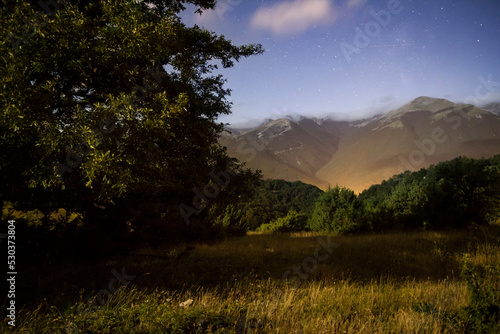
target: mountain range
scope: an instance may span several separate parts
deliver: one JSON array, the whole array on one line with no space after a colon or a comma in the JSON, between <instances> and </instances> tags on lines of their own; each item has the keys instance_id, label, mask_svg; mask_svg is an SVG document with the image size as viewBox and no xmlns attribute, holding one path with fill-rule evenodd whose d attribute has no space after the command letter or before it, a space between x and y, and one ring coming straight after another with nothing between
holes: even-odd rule
<instances>
[{"instance_id":1,"label":"mountain range","mask_svg":"<svg viewBox=\"0 0 500 334\"><path fill-rule=\"evenodd\" d=\"M499 104L492 104L481 109L472 105L456 104L447 100L427 97L419 97L401 108L367 119L352 122L313 118L288 118L273 120L267 120L255 128L243 129L228 129L220 138L221 144L227 147L229 155L237 158L251 168L261 170L265 178L293 181L299 180L306 183L313 184L323 189L329 186L344 186L358 192L406 170L414 171L459 156L474 158L490 157L500 153L500 127Z\"/></svg>"}]
</instances>

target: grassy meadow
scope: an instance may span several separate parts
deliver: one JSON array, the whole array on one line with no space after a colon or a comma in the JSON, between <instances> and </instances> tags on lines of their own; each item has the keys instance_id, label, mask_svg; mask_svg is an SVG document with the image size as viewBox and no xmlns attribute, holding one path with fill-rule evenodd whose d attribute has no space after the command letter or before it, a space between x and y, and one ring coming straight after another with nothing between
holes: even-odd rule
<instances>
[{"instance_id":1,"label":"grassy meadow","mask_svg":"<svg viewBox=\"0 0 500 334\"><path fill-rule=\"evenodd\" d=\"M460 324L445 319L469 303L470 292L460 273L465 257L471 266L480 267L500 264L500 226L492 225L486 228L464 231L434 232L404 232L351 236L328 236L310 233L271 234L252 233L211 244L181 244L161 249L146 249L133 254L125 254L93 263L33 263L18 276L18 302L25 305L18 312L15 331L21 333L454 333L460 331ZM337 245L328 251L320 246L329 242ZM113 271L126 278L120 283ZM300 274L290 274L295 266L300 269ZM104 288L109 290L119 291L99 294ZM3 322L2 332L11 331ZM312 260L316 254L319 260Z\"/></svg>"}]
</instances>

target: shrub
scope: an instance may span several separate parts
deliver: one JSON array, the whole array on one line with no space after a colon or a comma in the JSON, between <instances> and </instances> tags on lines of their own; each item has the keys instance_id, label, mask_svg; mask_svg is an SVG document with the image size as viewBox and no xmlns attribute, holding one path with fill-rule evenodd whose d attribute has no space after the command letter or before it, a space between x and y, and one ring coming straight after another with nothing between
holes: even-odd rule
<instances>
[{"instance_id":1,"label":"shrub","mask_svg":"<svg viewBox=\"0 0 500 334\"><path fill-rule=\"evenodd\" d=\"M462 270L462 276L467 282L468 289L471 293L471 296L469 305L461 308L455 314L449 315L445 315L445 319L462 332L471 333L500 333L500 266L487 266L481 270L469 266L466 258Z\"/></svg>"},{"instance_id":2,"label":"shrub","mask_svg":"<svg viewBox=\"0 0 500 334\"><path fill-rule=\"evenodd\" d=\"M307 226L307 217L303 215L298 213L294 210L291 210L286 217L276 219L266 224L262 224L256 231L273 233L286 232L292 232L305 230Z\"/></svg>"},{"instance_id":3,"label":"shrub","mask_svg":"<svg viewBox=\"0 0 500 334\"><path fill-rule=\"evenodd\" d=\"M310 230L342 233L352 232L361 229L360 219L362 216L362 206L355 193L351 189L337 187L330 188L318 198L315 209L309 222Z\"/></svg>"},{"instance_id":4,"label":"shrub","mask_svg":"<svg viewBox=\"0 0 500 334\"><path fill-rule=\"evenodd\" d=\"M220 228L226 233L233 235L244 235L248 231L248 227L245 222L243 218L244 212L236 205L229 204L224 210L221 215L215 218L215 226Z\"/></svg>"}]
</instances>

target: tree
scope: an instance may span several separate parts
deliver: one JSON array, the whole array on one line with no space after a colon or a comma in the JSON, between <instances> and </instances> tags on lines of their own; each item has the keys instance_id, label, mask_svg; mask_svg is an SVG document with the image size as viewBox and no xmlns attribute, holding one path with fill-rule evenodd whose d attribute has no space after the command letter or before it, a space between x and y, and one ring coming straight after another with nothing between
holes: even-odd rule
<instances>
[{"instance_id":1,"label":"tree","mask_svg":"<svg viewBox=\"0 0 500 334\"><path fill-rule=\"evenodd\" d=\"M427 220L435 227L451 227L455 228L464 227L472 223L476 223L480 225L486 225L493 219L497 211L500 197L500 173L498 167L494 165L495 157L489 160L483 159L476 160L463 157L458 158L432 166L428 170L425 186L429 200L425 212L428 216Z\"/></svg>"},{"instance_id":2,"label":"tree","mask_svg":"<svg viewBox=\"0 0 500 334\"><path fill-rule=\"evenodd\" d=\"M18 209L41 209L47 218L50 212L62 208L83 214L87 223L112 225L113 221L123 223L148 211L167 212L171 219L181 219L176 205L182 202L192 204L194 188L201 188L211 181L210 173L229 172L233 181L250 176L237 161L228 157L217 141L224 125L216 122L219 115L230 113L229 90L225 88L223 76L213 74L220 62L226 69L242 58L262 53L261 45L233 46L229 40L196 26L187 28L177 16L188 2L196 5L199 11L215 7L215 0L170 1L164 0L94 0L66 2L58 5L56 1L28 1L14 0L1 9L0 107L2 114L0 118L0 183L0 202L9 201ZM216 201L238 193L233 184L245 184L241 180L222 187Z\"/></svg>"},{"instance_id":3,"label":"tree","mask_svg":"<svg viewBox=\"0 0 500 334\"><path fill-rule=\"evenodd\" d=\"M216 220L231 222L231 226L237 226L246 228L246 230L254 230L263 224L267 224L278 219L286 216L292 211L298 212L302 216L308 218L311 216L316 200L323 191L315 186L306 184L299 181L292 182L274 179L275 180L262 180L255 185L255 190L252 197L238 203L236 212L240 214L235 216L233 211L229 210ZM226 222L223 226L229 226Z\"/></svg>"},{"instance_id":4,"label":"tree","mask_svg":"<svg viewBox=\"0 0 500 334\"><path fill-rule=\"evenodd\" d=\"M394 176L390 179L363 192L359 197L364 206L366 217L375 229L402 228L417 228L422 227L438 229L443 228L461 228L469 226L474 223L481 225L485 225L498 218L500 203L500 155L487 159L472 159L461 157L434 165L416 172L407 172Z\"/></svg>"},{"instance_id":5,"label":"tree","mask_svg":"<svg viewBox=\"0 0 500 334\"><path fill-rule=\"evenodd\" d=\"M351 189L337 187L330 188L318 198L316 205L309 223L311 230L318 231L326 231L340 233L352 232L361 228L361 224L360 219L362 215L362 207L355 193Z\"/></svg>"},{"instance_id":6,"label":"tree","mask_svg":"<svg viewBox=\"0 0 500 334\"><path fill-rule=\"evenodd\" d=\"M385 205L392 215L395 223L398 227L411 228L422 227L425 221L424 214L428 200L424 188L421 184L421 180L415 177L416 172L413 176L406 174L407 177L395 184L390 195L387 197Z\"/></svg>"}]
</instances>

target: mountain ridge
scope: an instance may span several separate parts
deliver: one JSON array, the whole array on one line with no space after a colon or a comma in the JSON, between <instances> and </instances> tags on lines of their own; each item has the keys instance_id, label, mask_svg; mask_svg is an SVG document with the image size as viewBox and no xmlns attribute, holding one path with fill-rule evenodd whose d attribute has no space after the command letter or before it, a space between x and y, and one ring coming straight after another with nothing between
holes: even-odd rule
<instances>
[{"instance_id":1,"label":"mountain ridge","mask_svg":"<svg viewBox=\"0 0 500 334\"><path fill-rule=\"evenodd\" d=\"M257 127L234 132L232 136L222 136L220 142L228 148L228 154L246 163L249 168L262 170L264 178L279 178L291 181L301 181L313 184L324 189L330 185L345 186L360 192L368 187L405 170L417 170L442 161L452 159L460 155L465 155L474 158L488 157L500 153L500 138L497 133L500 128L500 116L490 111L481 109L471 105L460 105L444 99L421 96L400 108L366 119L355 121L338 121L327 118L319 119L301 117L267 120Z\"/></svg>"}]
</instances>

